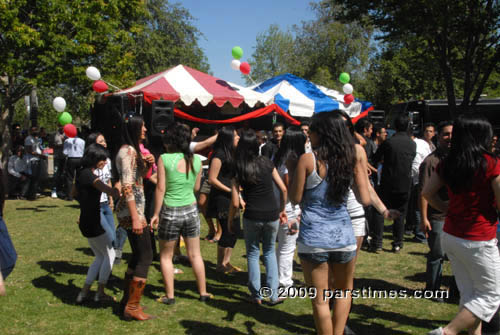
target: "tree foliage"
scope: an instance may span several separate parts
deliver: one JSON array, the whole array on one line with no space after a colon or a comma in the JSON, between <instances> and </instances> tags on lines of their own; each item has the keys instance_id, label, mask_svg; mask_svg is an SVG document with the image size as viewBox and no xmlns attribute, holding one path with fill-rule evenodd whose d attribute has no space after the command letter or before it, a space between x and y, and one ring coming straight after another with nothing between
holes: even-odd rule
<instances>
[{"instance_id":1,"label":"tree foliage","mask_svg":"<svg viewBox=\"0 0 500 335\"><path fill-rule=\"evenodd\" d=\"M457 94L457 87L461 87L463 101L461 105L461 110L466 110L471 105L475 105L488 83L488 79L500 60L500 3L496 0L479 0L475 1L461 0L443 0L439 1L425 0L419 0L402 2L397 0L331 0L322 2L323 6L333 8L340 6L341 10L332 11L333 17L346 22L352 22L354 17L359 23L370 22L381 32L379 38L386 42L404 43L409 40L417 41L424 49L423 56L437 61L446 89L448 100L452 114L455 110ZM462 82L457 85L457 80Z\"/></svg>"},{"instance_id":2,"label":"tree foliage","mask_svg":"<svg viewBox=\"0 0 500 335\"><path fill-rule=\"evenodd\" d=\"M312 3L312 7L316 14L316 19L293 26L292 31L282 32L277 25L272 25L266 32L258 36L256 40L256 48L249 61L252 66L252 78L259 81L288 72L305 78L319 84L331 87L338 84L337 77L342 72L350 72L353 78L360 78L363 72L368 66L369 55L371 50L370 41L373 30L362 27L359 23L351 23L345 24L332 20L331 8ZM250 84L248 77L246 82Z\"/></svg>"},{"instance_id":3,"label":"tree foliage","mask_svg":"<svg viewBox=\"0 0 500 335\"><path fill-rule=\"evenodd\" d=\"M109 0L105 1L85 0L81 1L61 0L42 1L28 0L0 0L0 132L2 136L2 150L4 163L10 135L8 129L14 115L14 106L18 101L22 109L22 98L30 93L33 87L39 88L40 115L51 115L55 120L56 114L49 103L60 91L68 102L68 111L84 117L92 98L91 83L85 75L85 69L91 65L96 66L107 81L119 87L126 87L139 77L150 74L181 62L203 70L208 70L206 59L197 43L200 34L192 24L192 18L187 11L178 5L170 5L167 0Z\"/></svg>"}]
</instances>

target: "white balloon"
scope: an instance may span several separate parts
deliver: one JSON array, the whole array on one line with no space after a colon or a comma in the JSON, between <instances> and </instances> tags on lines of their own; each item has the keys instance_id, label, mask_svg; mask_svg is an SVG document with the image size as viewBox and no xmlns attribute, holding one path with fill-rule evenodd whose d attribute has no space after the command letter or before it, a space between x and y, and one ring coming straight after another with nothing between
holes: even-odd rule
<instances>
[{"instance_id":1,"label":"white balloon","mask_svg":"<svg viewBox=\"0 0 500 335\"><path fill-rule=\"evenodd\" d=\"M231 68L234 70L239 71L241 62L239 60L233 59L231 62Z\"/></svg>"},{"instance_id":2,"label":"white balloon","mask_svg":"<svg viewBox=\"0 0 500 335\"><path fill-rule=\"evenodd\" d=\"M348 83L343 85L343 92L346 94L352 94L353 90L353 86L350 84Z\"/></svg>"},{"instance_id":3,"label":"white balloon","mask_svg":"<svg viewBox=\"0 0 500 335\"><path fill-rule=\"evenodd\" d=\"M99 71L96 67L91 66L86 69L86 74L88 78L94 81L99 80L101 77L101 75Z\"/></svg>"},{"instance_id":4,"label":"white balloon","mask_svg":"<svg viewBox=\"0 0 500 335\"><path fill-rule=\"evenodd\" d=\"M353 90L353 86L351 84L347 83L348 84L343 85L343 92L346 94L352 94Z\"/></svg>"},{"instance_id":5,"label":"white balloon","mask_svg":"<svg viewBox=\"0 0 500 335\"><path fill-rule=\"evenodd\" d=\"M66 107L66 102L64 98L60 97L55 97L53 101L53 105L54 109L59 112L63 112Z\"/></svg>"}]
</instances>

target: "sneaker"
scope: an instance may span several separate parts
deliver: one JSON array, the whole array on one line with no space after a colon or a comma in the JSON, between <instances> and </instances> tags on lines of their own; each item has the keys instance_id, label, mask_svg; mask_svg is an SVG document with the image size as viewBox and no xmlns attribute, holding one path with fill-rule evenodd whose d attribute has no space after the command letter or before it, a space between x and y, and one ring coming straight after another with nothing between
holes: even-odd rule
<instances>
[{"instance_id":1,"label":"sneaker","mask_svg":"<svg viewBox=\"0 0 500 335\"><path fill-rule=\"evenodd\" d=\"M57 195L58 194L54 191L52 191L51 194L51 198L55 198L54 199L58 198Z\"/></svg>"},{"instance_id":2,"label":"sneaker","mask_svg":"<svg viewBox=\"0 0 500 335\"><path fill-rule=\"evenodd\" d=\"M381 247L377 247L373 245L368 249L368 253L369 252L377 254L382 251L382 248Z\"/></svg>"},{"instance_id":3,"label":"sneaker","mask_svg":"<svg viewBox=\"0 0 500 335\"><path fill-rule=\"evenodd\" d=\"M397 253L399 253L401 249L401 247L399 246L393 246L392 251L392 252Z\"/></svg>"},{"instance_id":4,"label":"sneaker","mask_svg":"<svg viewBox=\"0 0 500 335\"><path fill-rule=\"evenodd\" d=\"M433 330L427 333L427 335L445 335L442 327L440 327L438 328Z\"/></svg>"}]
</instances>

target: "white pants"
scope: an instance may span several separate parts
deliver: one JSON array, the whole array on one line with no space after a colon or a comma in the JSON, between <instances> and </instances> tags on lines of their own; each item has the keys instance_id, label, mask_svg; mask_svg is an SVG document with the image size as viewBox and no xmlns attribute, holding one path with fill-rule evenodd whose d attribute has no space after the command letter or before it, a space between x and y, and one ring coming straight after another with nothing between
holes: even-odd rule
<instances>
[{"instance_id":1,"label":"white pants","mask_svg":"<svg viewBox=\"0 0 500 335\"><path fill-rule=\"evenodd\" d=\"M443 250L447 255L451 263L452 269L460 294L460 306L466 308L481 320L489 322L497 310L500 305L500 256L496 238L488 241L474 241L462 239L444 232L443 233L441 240Z\"/></svg>"},{"instance_id":2,"label":"white pants","mask_svg":"<svg viewBox=\"0 0 500 335\"><path fill-rule=\"evenodd\" d=\"M98 282L101 284L105 284L110 276L115 256L115 251L106 233L103 233L102 235L92 238L88 238L89 244L95 256L94 262L90 265L85 282L85 284L90 285L95 281L98 276Z\"/></svg>"},{"instance_id":3,"label":"white pants","mask_svg":"<svg viewBox=\"0 0 500 335\"><path fill-rule=\"evenodd\" d=\"M296 246L296 241L298 237L298 232L292 235L288 234L288 224L280 224L278 232L278 245L276 252L278 267L279 285L285 287L289 287L293 285L292 274L293 276L293 262ZM298 215L300 215L300 209L297 208L293 210L291 206L287 206L286 212L288 217L288 221L292 221L297 220Z\"/></svg>"}]
</instances>

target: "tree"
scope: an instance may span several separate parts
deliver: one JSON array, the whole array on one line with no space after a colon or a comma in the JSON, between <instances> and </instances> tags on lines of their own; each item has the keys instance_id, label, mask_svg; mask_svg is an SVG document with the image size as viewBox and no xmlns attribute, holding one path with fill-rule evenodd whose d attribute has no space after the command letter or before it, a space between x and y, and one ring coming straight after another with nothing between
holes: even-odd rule
<instances>
[{"instance_id":1,"label":"tree","mask_svg":"<svg viewBox=\"0 0 500 335\"><path fill-rule=\"evenodd\" d=\"M134 70L138 78L159 72L175 65L182 64L195 68L201 71L208 72L209 66L206 57L198 44L198 40L203 36L199 30L192 24L193 18L188 11L179 4L171 4L166 0L149 0L146 7L147 11L147 15L141 20L144 27L142 31L135 36L135 44L134 53L136 57Z\"/></svg>"},{"instance_id":2,"label":"tree","mask_svg":"<svg viewBox=\"0 0 500 335\"><path fill-rule=\"evenodd\" d=\"M343 23L332 20L331 8L312 4L312 8L316 13L316 19L293 26L292 31L282 32L276 25L272 25L265 33L258 36L255 51L250 59L253 79L260 81L288 72L325 86L332 87L338 84L337 79L340 72L350 72L354 80L362 78L362 74L368 65L369 55L371 51L370 43L372 30L355 23ZM247 84L251 83L247 77Z\"/></svg>"},{"instance_id":3,"label":"tree","mask_svg":"<svg viewBox=\"0 0 500 335\"><path fill-rule=\"evenodd\" d=\"M451 117L456 113L456 78L461 78L463 100L461 104L461 112L476 104L488 82L490 76L500 60L500 3L496 0L479 0L475 1L459 0L419 0L403 2L396 0L325 0L320 5L329 8L340 6L341 10L332 12L333 17L348 22L352 22L353 18L357 18L361 24L368 21L381 31L379 38L386 42L399 42L403 43L409 39L420 41L420 45L424 46L427 57L436 59L446 88Z\"/></svg>"},{"instance_id":4,"label":"tree","mask_svg":"<svg viewBox=\"0 0 500 335\"><path fill-rule=\"evenodd\" d=\"M78 91L78 87L90 86L85 76L85 68L90 64L109 69L113 77L121 82L128 81L133 77L133 72L129 70L134 56L129 52L122 52L122 46L133 43L132 36L141 28L135 22L143 13L143 6L140 0L78 1L59 0L45 1L13 0L0 2L0 100L1 106L0 131L2 135L2 163L6 162L10 139L9 126L12 120L15 103L31 92L32 87L51 87L62 84L69 86Z\"/></svg>"},{"instance_id":5,"label":"tree","mask_svg":"<svg viewBox=\"0 0 500 335\"><path fill-rule=\"evenodd\" d=\"M275 76L285 73L297 74L297 65L294 61L295 57L295 41L291 32L282 32L277 25L271 25L266 32L259 34L256 39L256 44L255 51L249 59L249 63L252 69L251 76L254 81L261 82ZM253 84L248 76L244 76L247 84Z\"/></svg>"},{"instance_id":6,"label":"tree","mask_svg":"<svg viewBox=\"0 0 500 335\"><path fill-rule=\"evenodd\" d=\"M180 63L190 65L204 71L208 70L206 58L197 43L202 34L191 24L192 18L188 12L179 5L170 5L167 0L110 0L104 1L84 0L80 1L60 0L43 1L23 0L0 0L0 123L2 162L6 162L10 138L9 127L13 118L16 102L20 102L17 110L23 110L21 99L30 94L32 87L38 87L41 121L48 122L57 115L51 106L52 99L60 93L68 102L68 110L75 116L85 118L93 96L90 83L84 71L90 65L97 66L106 80L119 87L128 87L136 79Z\"/></svg>"}]
</instances>

